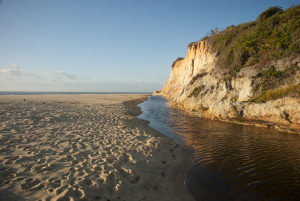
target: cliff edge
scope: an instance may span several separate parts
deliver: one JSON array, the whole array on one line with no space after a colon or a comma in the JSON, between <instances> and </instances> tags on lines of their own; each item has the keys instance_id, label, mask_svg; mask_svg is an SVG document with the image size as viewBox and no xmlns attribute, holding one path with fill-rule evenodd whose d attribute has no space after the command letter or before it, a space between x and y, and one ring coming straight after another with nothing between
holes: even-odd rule
<instances>
[{"instance_id":1,"label":"cliff edge","mask_svg":"<svg viewBox=\"0 0 300 201\"><path fill-rule=\"evenodd\" d=\"M188 111L203 117L214 119L259 126L274 127L286 131L295 132L300 134L300 97L298 89L300 89L300 57L296 55L278 60L273 60L262 66L254 65L243 68L234 76L229 76L228 70L218 67L216 63L218 58L216 54L211 51L207 41L201 41L192 44L188 49L186 57L176 62L171 71L170 77L160 92L164 97L172 100L172 107L179 109ZM285 91L292 87L294 89L289 93L273 100L264 101L252 99L256 97L261 97L267 93L272 93L277 90L281 90ZM267 90L262 89L265 84L274 86L273 89Z\"/></svg>"}]
</instances>

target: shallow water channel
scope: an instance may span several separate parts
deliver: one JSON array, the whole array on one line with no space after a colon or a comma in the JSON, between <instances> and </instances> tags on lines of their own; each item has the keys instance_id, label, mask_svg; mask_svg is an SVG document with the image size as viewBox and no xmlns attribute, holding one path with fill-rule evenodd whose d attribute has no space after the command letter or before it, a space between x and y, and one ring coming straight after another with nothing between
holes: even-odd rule
<instances>
[{"instance_id":1,"label":"shallow water channel","mask_svg":"<svg viewBox=\"0 0 300 201\"><path fill-rule=\"evenodd\" d=\"M196 152L192 155L193 164L186 178L187 186L190 193L197 201L203 200L207 201L214 200L300 200L300 135L282 132L268 128L255 127L205 119L169 107L169 101L159 96L150 96L148 100L140 104L143 113L137 117L150 121L149 126L174 139L178 142L193 146Z\"/></svg>"}]
</instances>

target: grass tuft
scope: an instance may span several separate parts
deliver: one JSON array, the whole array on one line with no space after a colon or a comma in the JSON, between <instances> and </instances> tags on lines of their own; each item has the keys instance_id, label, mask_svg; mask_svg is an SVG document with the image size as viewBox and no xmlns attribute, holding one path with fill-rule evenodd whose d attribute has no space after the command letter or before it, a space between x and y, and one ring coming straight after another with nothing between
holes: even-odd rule
<instances>
[{"instance_id":1,"label":"grass tuft","mask_svg":"<svg viewBox=\"0 0 300 201\"><path fill-rule=\"evenodd\" d=\"M300 95L300 83L296 85L292 85L281 88L277 88L277 89L270 90L263 92L262 93L252 97L250 101L251 102L257 102L275 100L284 97L291 94L294 94L298 96Z\"/></svg>"},{"instance_id":2,"label":"grass tuft","mask_svg":"<svg viewBox=\"0 0 300 201\"><path fill-rule=\"evenodd\" d=\"M191 48L192 47L194 43L198 43L198 40L197 42L193 42L189 43L188 48Z\"/></svg>"},{"instance_id":3,"label":"grass tuft","mask_svg":"<svg viewBox=\"0 0 300 201\"><path fill-rule=\"evenodd\" d=\"M196 97L203 89L205 86L203 85L198 86L200 87L195 87L193 91L192 92L188 97L192 97L192 96Z\"/></svg>"},{"instance_id":4,"label":"grass tuft","mask_svg":"<svg viewBox=\"0 0 300 201\"><path fill-rule=\"evenodd\" d=\"M175 66L176 62L184 59L185 58L179 57L172 63L172 68Z\"/></svg>"},{"instance_id":5,"label":"grass tuft","mask_svg":"<svg viewBox=\"0 0 300 201\"><path fill-rule=\"evenodd\" d=\"M196 75L191 79L190 83L191 85L194 84L195 81L200 78L208 74L206 73L208 72L204 72L200 73Z\"/></svg>"}]
</instances>

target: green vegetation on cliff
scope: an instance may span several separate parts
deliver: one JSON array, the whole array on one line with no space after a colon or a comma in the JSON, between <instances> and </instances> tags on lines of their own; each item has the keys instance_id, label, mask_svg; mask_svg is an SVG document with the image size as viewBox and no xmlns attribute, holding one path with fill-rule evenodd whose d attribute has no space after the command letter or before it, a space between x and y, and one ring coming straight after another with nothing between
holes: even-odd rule
<instances>
[{"instance_id":1,"label":"green vegetation on cliff","mask_svg":"<svg viewBox=\"0 0 300 201\"><path fill-rule=\"evenodd\" d=\"M194 43L198 43L198 40L197 42L193 42L189 43L188 48L191 48L192 47Z\"/></svg>"},{"instance_id":2,"label":"green vegetation on cliff","mask_svg":"<svg viewBox=\"0 0 300 201\"><path fill-rule=\"evenodd\" d=\"M223 82L230 80L237 75L240 70L245 67L252 66L261 72L257 75L257 82L253 81L253 96L249 97L251 101L260 102L272 100L286 96L300 96L300 84L293 84L292 80L292 76L296 75L300 66L296 63L285 66L283 70L276 70L275 66L267 67L270 62L286 58L292 58L299 57L300 53L300 4L285 10L278 6L269 8L260 14L255 21L241 24L236 26L232 25L221 31L216 28L212 30L204 37L199 41L206 41L209 47L211 52L215 53L217 58L216 62L216 66L227 71L223 77ZM189 97L195 97L199 95L203 88L202 86L196 86ZM191 79L190 84L193 85L197 79L202 77L204 74L198 74ZM194 41L187 46L192 47ZM235 101L239 98L235 99L230 101Z\"/></svg>"},{"instance_id":3,"label":"green vegetation on cliff","mask_svg":"<svg viewBox=\"0 0 300 201\"><path fill-rule=\"evenodd\" d=\"M181 60L185 58L179 57L172 63L172 68L175 66L176 62Z\"/></svg>"},{"instance_id":4,"label":"green vegetation on cliff","mask_svg":"<svg viewBox=\"0 0 300 201\"><path fill-rule=\"evenodd\" d=\"M291 96L295 97L296 96L300 96L300 83L296 85L292 85L281 88L279 88L271 90L265 91L252 97L250 101L260 102L274 100L288 95Z\"/></svg>"},{"instance_id":5,"label":"green vegetation on cliff","mask_svg":"<svg viewBox=\"0 0 300 201\"><path fill-rule=\"evenodd\" d=\"M204 85L200 85L199 87L194 88L194 89L190 95L188 96L190 97L194 96L195 97L200 93L205 86Z\"/></svg>"},{"instance_id":6,"label":"green vegetation on cliff","mask_svg":"<svg viewBox=\"0 0 300 201\"><path fill-rule=\"evenodd\" d=\"M255 64L260 65L264 65L267 61L280 59L289 56L300 53L300 4L284 11L279 7L270 7L262 13L259 16L255 21L241 24L234 26L227 27L224 31L218 32L218 30L213 31L201 40L207 40L210 47L213 52L217 53L217 66L228 69L231 76L234 76L241 68Z\"/></svg>"}]
</instances>

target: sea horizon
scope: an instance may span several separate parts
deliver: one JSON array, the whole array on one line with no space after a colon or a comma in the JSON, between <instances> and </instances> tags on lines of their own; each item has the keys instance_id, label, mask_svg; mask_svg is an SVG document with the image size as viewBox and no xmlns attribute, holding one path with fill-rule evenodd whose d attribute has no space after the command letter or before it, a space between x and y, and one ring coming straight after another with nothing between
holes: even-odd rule
<instances>
[{"instance_id":1,"label":"sea horizon","mask_svg":"<svg viewBox=\"0 0 300 201\"><path fill-rule=\"evenodd\" d=\"M154 92L64 92L46 91L0 91L0 95L40 95L57 94L151 94Z\"/></svg>"}]
</instances>

